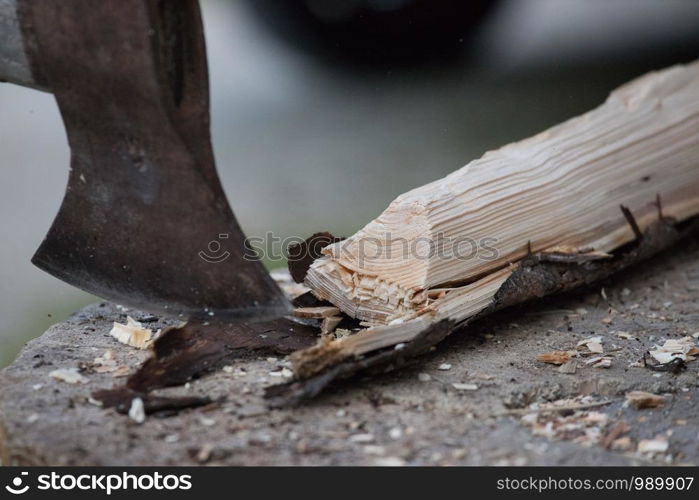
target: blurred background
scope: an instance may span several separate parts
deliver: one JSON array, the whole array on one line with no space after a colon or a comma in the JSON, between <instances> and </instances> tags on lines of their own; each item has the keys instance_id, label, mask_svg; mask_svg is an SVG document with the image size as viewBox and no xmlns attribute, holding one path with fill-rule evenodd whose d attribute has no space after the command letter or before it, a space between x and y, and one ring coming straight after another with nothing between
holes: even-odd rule
<instances>
[{"instance_id":1,"label":"blurred background","mask_svg":"<svg viewBox=\"0 0 699 500\"><path fill-rule=\"evenodd\" d=\"M644 72L699 58L699 3L695 0L507 0L491 1L423 0L202 0L211 75L213 140L219 172L235 213L248 235L305 236L322 229L341 235L352 233L380 213L397 194L451 172L490 149L527 136L599 104L614 87ZM51 95L0 83L0 332L0 367L10 362L24 343L94 298L34 268L30 262L60 205L68 175L69 153L60 117ZM266 262L272 268L284 262Z\"/></svg>"}]
</instances>

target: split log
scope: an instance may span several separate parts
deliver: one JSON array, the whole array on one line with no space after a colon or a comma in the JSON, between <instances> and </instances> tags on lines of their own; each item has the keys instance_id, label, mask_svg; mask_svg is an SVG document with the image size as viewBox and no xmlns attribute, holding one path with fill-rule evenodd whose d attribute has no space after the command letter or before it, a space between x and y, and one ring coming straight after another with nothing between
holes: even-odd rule
<instances>
[{"instance_id":1,"label":"split log","mask_svg":"<svg viewBox=\"0 0 699 500\"><path fill-rule=\"evenodd\" d=\"M350 316L378 325L407 320L437 307L456 309L448 315L463 319L482 309L509 275L508 266L533 252L586 253L589 258L600 257L637 237L618 206L628 207L642 228L657 218L656 197L661 197L664 214L681 222L699 211L699 62L646 75L614 91L602 106L533 137L489 153L444 178L400 195L380 216L350 238L324 248L324 256L312 265L305 281L318 297L334 303Z\"/></svg>"},{"instance_id":2,"label":"split log","mask_svg":"<svg viewBox=\"0 0 699 500\"><path fill-rule=\"evenodd\" d=\"M501 283L502 273L497 273L497 278L481 288L480 295L468 294L480 286L478 282L453 296L453 301L442 309L436 308L432 313L400 323L368 328L348 337L336 340L323 339L315 346L294 352L291 356L298 381L271 387L266 394L273 405L284 406L297 404L306 399L315 396L334 380L345 378L364 371L379 372L404 366L414 357L422 354L452 333L464 330L472 321L507 307L590 284L610 276L666 249L681 240L699 235L699 217L693 218L683 224L677 224L674 220L663 217L650 225L633 245L621 249L608 259L598 260L551 259L551 254L533 254L513 265L506 279ZM493 288L497 288L493 296L487 300L483 299ZM464 305L455 309L454 304Z\"/></svg>"},{"instance_id":3,"label":"split log","mask_svg":"<svg viewBox=\"0 0 699 500\"><path fill-rule=\"evenodd\" d=\"M696 234L699 198L699 61L646 75L614 91L601 107L531 138L487 154L445 178L399 196L384 213L350 238L327 246L305 275L305 283L319 299L330 301L348 315L363 321L366 328L342 339L323 339L318 345L292 354L297 376L308 381L270 390L270 397L286 400L313 395L331 380L370 368L402 364L401 360L421 352L473 318L503 307L600 280L669 246L688 234ZM476 253L458 254L458 243L477 243Z\"/></svg>"}]
</instances>

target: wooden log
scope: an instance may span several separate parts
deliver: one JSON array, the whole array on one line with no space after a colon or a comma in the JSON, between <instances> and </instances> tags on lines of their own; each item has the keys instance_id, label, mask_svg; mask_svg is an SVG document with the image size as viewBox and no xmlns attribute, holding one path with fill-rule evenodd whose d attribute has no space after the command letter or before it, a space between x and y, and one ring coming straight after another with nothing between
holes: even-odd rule
<instances>
[{"instance_id":1,"label":"wooden log","mask_svg":"<svg viewBox=\"0 0 699 500\"><path fill-rule=\"evenodd\" d=\"M337 340L325 338L315 346L292 354L295 371L304 383L287 389L283 401L314 394L331 380L374 367L400 365L402 360L424 351L472 319L505 307L590 283L606 277L672 245L684 236L697 234L699 216L699 62L646 75L614 91L602 106L534 137L489 153L449 176L398 197L383 214L349 239L328 246L309 269L304 282L318 298L334 303L348 315L363 320L365 328ZM489 235L495 252L487 259L480 252L465 258L451 258L445 251L424 258L414 253L396 253L396 241L419 249L421 245L443 250L446 242Z\"/></svg>"},{"instance_id":2,"label":"wooden log","mask_svg":"<svg viewBox=\"0 0 699 500\"><path fill-rule=\"evenodd\" d=\"M486 308L501 285L509 278L510 266L533 252L595 260L633 240L639 231L658 218L658 198L662 203L662 214L680 222L699 213L699 61L646 75L613 91L604 104L585 114L567 121L533 137L487 153L449 176L400 195L382 214L349 239L329 245L308 272L305 282L319 298L332 302L349 315L378 326L405 322L431 312L460 321ZM628 214L632 212L635 226L628 222Z\"/></svg>"}]
</instances>

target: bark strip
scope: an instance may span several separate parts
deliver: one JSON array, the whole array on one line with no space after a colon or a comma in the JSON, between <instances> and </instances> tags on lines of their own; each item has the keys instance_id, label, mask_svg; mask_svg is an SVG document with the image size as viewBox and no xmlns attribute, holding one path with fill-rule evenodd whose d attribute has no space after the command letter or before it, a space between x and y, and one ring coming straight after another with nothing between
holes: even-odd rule
<instances>
[{"instance_id":1,"label":"bark strip","mask_svg":"<svg viewBox=\"0 0 699 500\"><path fill-rule=\"evenodd\" d=\"M127 404L137 395L143 398L147 408L153 397L148 395L150 391L167 387L183 385L188 381L207 372L214 370L245 353L253 352L268 354L286 355L294 351L309 347L316 341L318 331L316 327L281 318L277 320L257 323L189 323L183 326L168 329L154 342L153 355L127 381L126 386L116 387L111 390L102 390L94 393L92 397L108 407L116 407ZM206 403L199 401L192 401L190 406ZM176 401L172 405L184 403Z\"/></svg>"}]
</instances>

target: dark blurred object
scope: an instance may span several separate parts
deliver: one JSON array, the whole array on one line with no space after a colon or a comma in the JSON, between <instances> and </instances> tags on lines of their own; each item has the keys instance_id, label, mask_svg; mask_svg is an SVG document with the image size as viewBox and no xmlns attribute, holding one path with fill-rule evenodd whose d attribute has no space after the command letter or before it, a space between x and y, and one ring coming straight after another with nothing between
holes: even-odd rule
<instances>
[{"instance_id":1,"label":"dark blurred object","mask_svg":"<svg viewBox=\"0 0 699 500\"><path fill-rule=\"evenodd\" d=\"M401 65L406 66L448 59L463 54L469 36L497 2L492 0L246 0L262 21L289 42L307 51L335 60L370 66Z\"/></svg>"}]
</instances>

